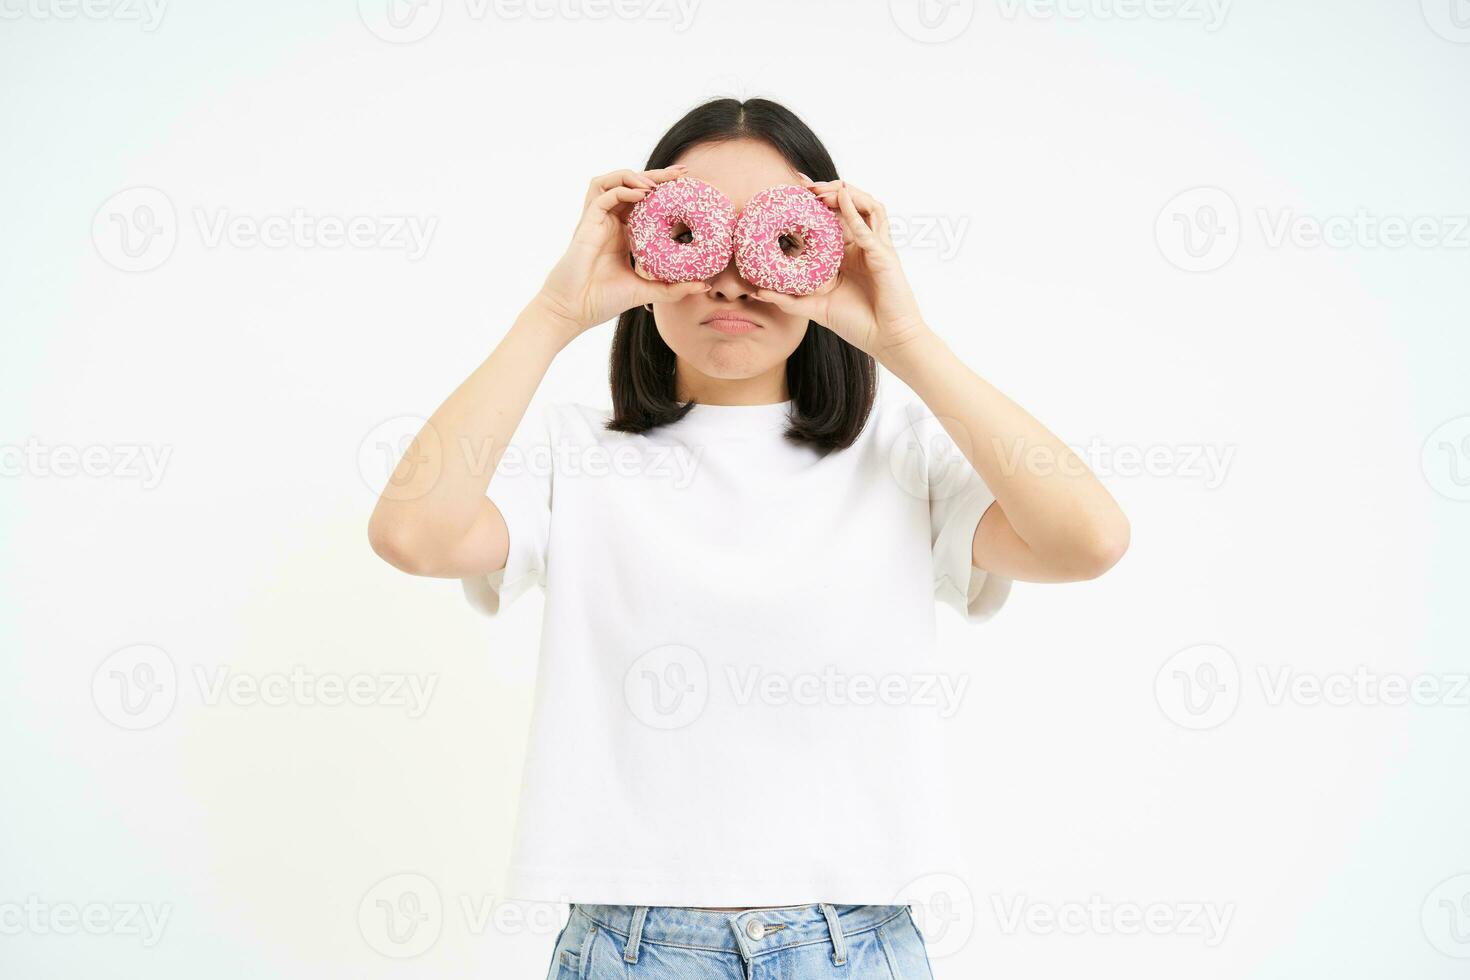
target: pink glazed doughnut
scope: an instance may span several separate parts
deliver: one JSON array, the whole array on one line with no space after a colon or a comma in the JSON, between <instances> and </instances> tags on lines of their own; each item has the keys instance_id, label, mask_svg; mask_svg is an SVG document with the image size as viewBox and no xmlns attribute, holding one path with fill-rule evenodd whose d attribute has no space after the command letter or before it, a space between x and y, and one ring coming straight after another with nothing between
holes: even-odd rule
<instances>
[{"instance_id":1,"label":"pink glazed doughnut","mask_svg":"<svg viewBox=\"0 0 1470 980\"><path fill-rule=\"evenodd\" d=\"M666 282L688 282L712 278L724 270L729 263L733 246L732 233L735 219L732 202L711 185L691 177L681 177L660 184L631 208L627 222L631 250L639 266L649 277ZM687 230L690 240L680 242Z\"/></svg>"},{"instance_id":2,"label":"pink glazed doughnut","mask_svg":"<svg viewBox=\"0 0 1470 980\"><path fill-rule=\"evenodd\" d=\"M843 255L843 240L840 222L834 213L810 190L797 185L780 185L757 193L748 200L735 226L735 261L741 277L759 287L791 295L806 295L822 287L837 274ZM782 247L783 236L796 247L789 255Z\"/></svg>"}]
</instances>

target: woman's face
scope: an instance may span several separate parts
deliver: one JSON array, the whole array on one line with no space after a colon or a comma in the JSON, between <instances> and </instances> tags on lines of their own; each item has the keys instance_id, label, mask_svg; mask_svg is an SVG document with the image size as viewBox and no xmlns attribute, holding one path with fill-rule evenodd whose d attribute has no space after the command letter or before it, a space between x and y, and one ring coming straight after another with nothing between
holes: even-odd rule
<instances>
[{"instance_id":1,"label":"woman's face","mask_svg":"<svg viewBox=\"0 0 1470 980\"><path fill-rule=\"evenodd\" d=\"M706 293L653 305L658 333L677 356L678 397L686 398L713 382L768 378L780 387L778 398L785 399L785 361L801 342L808 325L807 317L780 312L775 306L750 298L755 288L738 275L733 259L721 273L707 281L710 287ZM738 214L750 196L774 185L800 183L798 175L781 154L765 142L741 139L693 146L673 162L687 165L687 174L712 185L729 198Z\"/></svg>"}]
</instances>

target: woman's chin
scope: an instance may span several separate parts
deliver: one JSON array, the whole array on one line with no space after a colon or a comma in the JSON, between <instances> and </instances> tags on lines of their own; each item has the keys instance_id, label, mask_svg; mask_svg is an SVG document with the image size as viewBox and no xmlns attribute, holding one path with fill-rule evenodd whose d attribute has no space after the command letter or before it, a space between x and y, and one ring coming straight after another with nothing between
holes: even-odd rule
<instances>
[{"instance_id":1,"label":"woman's chin","mask_svg":"<svg viewBox=\"0 0 1470 980\"><path fill-rule=\"evenodd\" d=\"M746 335L723 336L708 347L700 357L692 360L692 366L704 376L728 381L745 380L766 374L777 364L779 359L773 358Z\"/></svg>"}]
</instances>

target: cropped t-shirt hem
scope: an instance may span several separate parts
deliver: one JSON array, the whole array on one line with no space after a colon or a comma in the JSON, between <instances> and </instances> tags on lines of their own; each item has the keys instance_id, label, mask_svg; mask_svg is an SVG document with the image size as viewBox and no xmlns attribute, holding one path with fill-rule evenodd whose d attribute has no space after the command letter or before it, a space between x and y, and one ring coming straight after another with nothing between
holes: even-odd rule
<instances>
[{"instance_id":1,"label":"cropped t-shirt hem","mask_svg":"<svg viewBox=\"0 0 1470 980\"><path fill-rule=\"evenodd\" d=\"M752 907L779 907L820 903L844 905L903 905L906 888L936 870L886 873L865 867L786 875L778 873L747 877L720 874L698 875L686 871L665 876L624 872L590 873L584 869L561 871L513 867L505 875L505 896L511 900L612 905L719 908Z\"/></svg>"}]
</instances>

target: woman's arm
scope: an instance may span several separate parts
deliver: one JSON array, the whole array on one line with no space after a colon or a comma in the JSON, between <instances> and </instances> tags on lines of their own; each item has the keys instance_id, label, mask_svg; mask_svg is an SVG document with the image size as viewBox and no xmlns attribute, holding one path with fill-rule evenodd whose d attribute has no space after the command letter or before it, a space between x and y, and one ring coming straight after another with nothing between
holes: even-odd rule
<instances>
[{"instance_id":1,"label":"woman's arm","mask_svg":"<svg viewBox=\"0 0 1470 980\"><path fill-rule=\"evenodd\" d=\"M997 499L976 528L973 545L974 566L1014 579L1042 582L1074 581L1098 577L1114 565L1129 545L1129 524L1119 506L1078 456L1031 415L969 369L933 331L922 325L879 354L880 362L913 389L947 431Z\"/></svg>"},{"instance_id":2,"label":"woman's arm","mask_svg":"<svg viewBox=\"0 0 1470 980\"><path fill-rule=\"evenodd\" d=\"M412 574L441 577L467 577L505 568L509 546L506 523L486 493L498 463L554 356L578 334L632 307L648 302L672 300L707 289L704 282L673 284L645 280L628 265L624 220L629 209L659 183L682 175L682 166L650 171L619 170L592 180L584 200L582 215L568 249L495 350L433 414L403 456L380 497L369 523L369 540L375 552L396 567Z\"/></svg>"},{"instance_id":3,"label":"woman's arm","mask_svg":"<svg viewBox=\"0 0 1470 980\"><path fill-rule=\"evenodd\" d=\"M1013 579L1056 582L1094 578L1110 568L1128 547L1129 525L1120 508L1082 461L1044 426L965 366L925 322L910 289L890 237L886 211L878 201L844 181L813 182L803 176L806 185L841 218L847 247L838 277L827 291L797 298L759 289L754 296L789 312L805 314L874 357L914 390L944 427L997 498L974 532L973 565ZM1050 465L1035 466L1038 457Z\"/></svg>"},{"instance_id":4,"label":"woman's arm","mask_svg":"<svg viewBox=\"0 0 1470 980\"><path fill-rule=\"evenodd\" d=\"M522 313L492 353L433 414L398 463L369 521L369 540L374 551L392 565L410 574L445 577L463 577L504 568L508 551L508 531L499 511L486 495L492 474L553 358L574 334L539 296Z\"/></svg>"}]
</instances>

